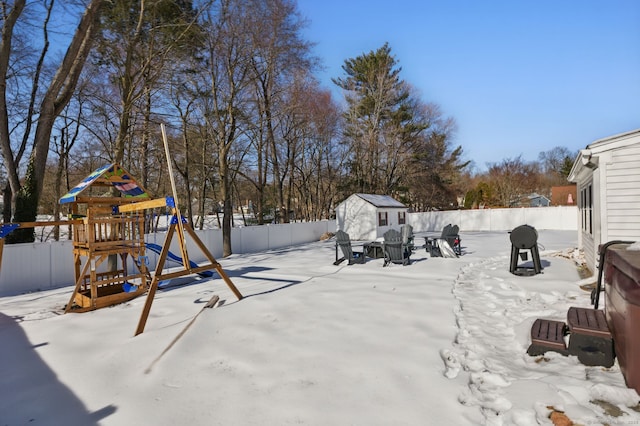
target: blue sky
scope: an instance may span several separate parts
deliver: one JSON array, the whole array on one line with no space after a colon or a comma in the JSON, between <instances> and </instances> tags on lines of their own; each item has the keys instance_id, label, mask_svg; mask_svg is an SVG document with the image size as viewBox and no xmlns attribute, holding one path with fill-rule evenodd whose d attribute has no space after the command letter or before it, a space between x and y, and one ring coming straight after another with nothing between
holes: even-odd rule
<instances>
[{"instance_id":1,"label":"blue sky","mask_svg":"<svg viewBox=\"0 0 640 426\"><path fill-rule=\"evenodd\" d=\"M514 0L394 0L298 0L299 11L310 21L303 35L316 44L314 51L326 67L318 75L324 87L331 89L339 100L342 96L330 78L343 76L341 67L345 60L377 49L388 42L402 70L401 77L417 89L423 101L439 104L444 115L453 117L459 126L453 144L462 146L467 160L472 160L480 172L488 164L521 155L525 161L537 160L539 153L560 145L575 151L600 138L640 128L640 0L538 0L534 1Z\"/></svg>"}]
</instances>

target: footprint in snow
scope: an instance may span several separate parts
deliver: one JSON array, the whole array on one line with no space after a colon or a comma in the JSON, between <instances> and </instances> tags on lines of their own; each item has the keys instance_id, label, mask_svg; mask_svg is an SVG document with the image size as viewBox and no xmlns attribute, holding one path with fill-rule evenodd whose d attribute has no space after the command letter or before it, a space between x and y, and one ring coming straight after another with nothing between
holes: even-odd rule
<instances>
[{"instance_id":1,"label":"footprint in snow","mask_svg":"<svg viewBox=\"0 0 640 426\"><path fill-rule=\"evenodd\" d=\"M445 367L444 376L450 379L456 378L460 371L461 367L460 362L456 353L446 349L440 350L440 355L443 360Z\"/></svg>"}]
</instances>

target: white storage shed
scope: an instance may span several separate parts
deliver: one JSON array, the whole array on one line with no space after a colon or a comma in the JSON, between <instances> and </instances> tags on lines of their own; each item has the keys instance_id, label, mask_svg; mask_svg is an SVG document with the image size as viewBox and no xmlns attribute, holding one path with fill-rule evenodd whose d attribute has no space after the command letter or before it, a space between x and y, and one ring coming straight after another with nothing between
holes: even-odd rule
<instances>
[{"instance_id":1,"label":"white storage shed","mask_svg":"<svg viewBox=\"0 0 640 426\"><path fill-rule=\"evenodd\" d=\"M598 256L598 246L612 240L625 240L636 241L640 240L640 129L597 140L580 151L567 180L577 183L578 209L580 216L578 220L578 245L584 252L587 264L592 272L596 272Z\"/></svg>"},{"instance_id":2,"label":"white storage shed","mask_svg":"<svg viewBox=\"0 0 640 426\"><path fill-rule=\"evenodd\" d=\"M400 230L401 225L406 224L408 208L403 204L390 196L358 193L350 196L336 207L336 213L337 229L342 230L348 234L352 240L367 240L372 241L382 237L387 230L392 229Z\"/></svg>"}]
</instances>

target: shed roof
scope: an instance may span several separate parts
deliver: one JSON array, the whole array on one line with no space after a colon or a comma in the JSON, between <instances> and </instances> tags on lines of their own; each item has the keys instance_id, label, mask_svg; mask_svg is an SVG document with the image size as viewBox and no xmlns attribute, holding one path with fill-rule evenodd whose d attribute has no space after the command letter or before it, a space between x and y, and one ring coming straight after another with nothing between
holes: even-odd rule
<instances>
[{"instance_id":1,"label":"shed roof","mask_svg":"<svg viewBox=\"0 0 640 426\"><path fill-rule=\"evenodd\" d=\"M407 208L404 204L387 195L366 194L358 193L353 195L355 195L364 200L368 202L376 207L389 208Z\"/></svg>"},{"instance_id":2,"label":"shed roof","mask_svg":"<svg viewBox=\"0 0 640 426\"><path fill-rule=\"evenodd\" d=\"M99 168L86 177L59 200L60 204L75 202L80 194L88 188L94 186L113 187L120 191L122 197L129 198L139 198L143 199L150 198L149 194L125 169L114 163L105 165Z\"/></svg>"}]
</instances>

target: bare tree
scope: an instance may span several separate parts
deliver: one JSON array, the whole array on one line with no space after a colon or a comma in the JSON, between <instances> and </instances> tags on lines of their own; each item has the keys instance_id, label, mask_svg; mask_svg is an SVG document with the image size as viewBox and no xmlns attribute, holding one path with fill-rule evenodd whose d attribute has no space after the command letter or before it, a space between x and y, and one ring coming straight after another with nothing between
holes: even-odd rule
<instances>
[{"instance_id":1,"label":"bare tree","mask_svg":"<svg viewBox=\"0 0 640 426\"><path fill-rule=\"evenodd\" d=\"M572 151L565 147L555 147L550 150L539 153L538 160L542 174L543 188L544 195L551 197L551 186L563 185L567 185L567 178L571 170L574 161L578 153L576 151Z\"/></svg>"},{"instance_id":2,"label":"bare tree","mask_svg":"<svg viewBox=\"0 0 640 426\"><path fill-rule=\"evenodd\" d=\"M57 136L53 135L54 143L54 147L53 151L57 154L58 158L53 185L53 192L54 196L52 209L55 220L58 220L61 210L61 205L57 202L63 196L63 191L67 191L70 189L68 177L69 167L69 159L71 151L78 140L80 131L83 111L83 102L80 98L74 111L75 115L71 116L72 113L68 105L66 109L67 111L62 118L62 123ZM57 242L60 237L60 229L57 225L54 229L54 238ZM63 178L66 184L63 186Z\"/></svg>"},{"instance_id":3,"label":"bare tree","mask_svg":"<svg viewBox=\"0 0 640 426\"><path fill-rule=\"evenodd\" d=\"M191 156L191 152L194 147L192 140L194 133L190 128L189 122L192 113L193 105L196 100L194 97L188 100L184 106L180 103L180 99L174 97L174 106L179 111L181 123L181 145L180 156L173 157L173 162L178 172L183 178L185 190L185 197L187 201L187 217L189 222L193 224L193 207L191 202L192 198L192 178L191 167L192 163Z\"/></svg>"},{"instance_id":4,"label":"bare tree","mask_svg":"<svg viewBox=\"0 0 640 426\"><path fill-rule=\"evenodd\" d=\"M402 184L407 190L405 202L409 203L414 209L420 211L449 209L458 207L458 197L465 193L465 189L461 187L461 178L469 163L462 159L462 147L453 145L453 140L456 128L456 124L453 118L444 116L438 106L432 103L419 105L415 109L421 122L427 123L427 130L418 136L417 142L412 149L412 157L403 173L405 178Z\"/></svg>"},{"instance_id":5,"label":"bare tree","mask_svg":"<svg viewBox=\"0 0 640 426\"><path fill-rule=\"evenodd\" d=\"M71 98L89 52L99 25L100 9L104 0L91 0L88 4L67 50L40 102L37 118L32 150L28 162L23 185L19 181L15 153L12 151L6 106L6 90L10 58L14 52L12 48L13 30L24 9L25 1L17 0L11 9L6 2L2 2L4 23L2 31L2 43L0 47L0 114L0 145L7 170L10 176L9 181L13 196L11 203L14 221L35 221L43 183L52 129L56 119ZM33 229L21 229L9 235L8 242L28 242L34 240ZM48 34L46 26L49 14L46 14L43 27L45 40L45 50L48 45ZM27 121L32 120L32 115L28 115ZM38 85L38 80L34 80L34 85ZM49 4L54 5L52 0Z\"/></svg>"},{"instance_id":6,"label":"bare tree","mask_svg":"<svg viewBox=\"0 0 640 426\"><path fill-rule=\"evenodd\" d=\"M296 3L290 0L250 0L251 7L259 18L253 21L250 27L253 53L251 58L252 74L260 119L260 136L264 138L269 155L264 157L270 161L276 195L275 212L277 221L289 222L289 215L284 211L289 203L286 199L285 183L290 176L297 137L290 133L291 128L287 128L285 112L287 108L285 101L287 89L294 81L297 75L310 69L313 61L310 55L310 44L303 40L300 33L305 23L296 11Z\"/></svg>"},{"instance_id":7,"label":"bare tree","mask_svg":"<svg viewBox=\"0 0 640 426\"><path fill-rule=\"evenodd\" d=\"M296 217L308 220L329 219L332 201L336 198L339 189L339 179L334 171L339 170L342 162L337 152L337 141L340 112L338 107L331 98L331 93L320 89L317 82L307 74L300 74L287 91L286 108L283 112L285 117L282 136L289 151L289 165L291 169L288 180L287 197L287 210L296 211Z\"/></svg>"},{"instance_id":8,"label":"bare tree","mask_svg":"<svg viewBox=\"0 0 640 426\"><path fill-rule=\"evenodd\" d=\"M191 2L176 2L164 0L117 0L110 3L105 9L103 29L95 56L105 78L105 84L115 83L120 99L117 133L112 151L114 161L123 165L126 153L138 152L137 157L143 159L140 167L145 183L148 164L146 145L148 141L152 104L151 93L162 80L169 64L180 59L190 51L192 37L198 28L194 25L197 15L191 6ZM134 135L133 126L139 119L143 122L139 148L133 145Z\"/></svg>"},{"instance_id":9,"label":"bare tree","mask_svg":"<svg viewBox=\"0 0 640 426\"><path fill-rule=\"evenodd\" d=\"M205 75L208 85L208 96L200 98L201 112L206 124L207 138L211 140L216 148L217 172L219 180L219 197L223 204L223 257L232 254L231 239L231 230L233 211L233 183L238 166L233 159L234 150L243 132L242 126L246 113L250 108L248 89L249 83L250 52L247 36L250 23L249 18L254 13L243 0L224 0L219 3L218 10L208 10L202 24L208 30L203 33Z\"/></svg>"},{"instance_id":10,"label":"bare tree","mask_svg":"<svg viewBox=\"0 0 640 426\"><path fill-rule=\"evenodd\" d=\"M538 188L538 169L536 163L527 163L522 160L521 156L510 159L505 159L498 163L494 163L489 166L488 173L488 180L494 197L500 207L511 207L518 204L522 198Z\"/></svg>"},{"instance_id":11,"label":"bare tree","mask_svg":"<svg viewBox=\"0 0 640 426\"><path fill-rule=\"evenodd\" d=\"M10 222L15 206L15 195L20 188L20 179L18 173L18 166L27 141L27 132L25 131L20 147L14 155L11 144L11 135L9 119L9 110L7 99L7 80L16 77L9 75L10 62L11 58L14 28L25 6L25 0L18 0L14 2L13 7L6 1L1 2L3 19L2 38L0 48L0 95L0 141L4 163L8 177L8 184L4 192L4 222ZM28 113L27 127L31 125L32 121ZM32 106L35 101L34 91L32 91ZM44 48L41 57L47 52ZM45 24L45 35L47 34Z\"/></svg>"}]
</instances>

